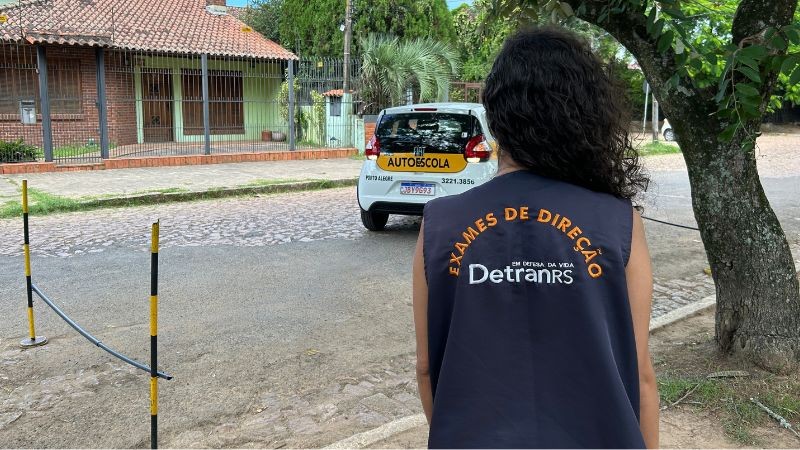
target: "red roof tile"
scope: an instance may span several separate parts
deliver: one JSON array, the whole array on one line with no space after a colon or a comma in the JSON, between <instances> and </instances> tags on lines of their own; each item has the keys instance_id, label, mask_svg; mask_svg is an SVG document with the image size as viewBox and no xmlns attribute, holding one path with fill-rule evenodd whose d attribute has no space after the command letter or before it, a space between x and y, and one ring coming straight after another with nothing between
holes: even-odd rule
<instances>
[{"instance_id":1,"label":"red roof tile","mask_svg":"<svg viewBox=\"0 0 800 450\"><path fill-rule=\"evenodd\" d=\"M8 16L8 21L0 26L0 40L20 42L99 46L133 50L197 54L207 53L214 56L229 56L274 59L298 59L294 54L249 28L239 19L229 14L216 15L206 11L206 0L29 0L0 6L0 12Z\"/></svg>"}]
</instances>

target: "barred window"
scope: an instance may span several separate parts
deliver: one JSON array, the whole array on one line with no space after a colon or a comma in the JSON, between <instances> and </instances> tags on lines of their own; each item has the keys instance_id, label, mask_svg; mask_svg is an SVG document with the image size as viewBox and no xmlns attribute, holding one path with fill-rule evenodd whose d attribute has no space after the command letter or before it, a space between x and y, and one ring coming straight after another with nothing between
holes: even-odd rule
<instances>
[{"instance_id":1,"label":"barred window","mask_svg":"<svg viewBox=\"0 0 800 450\"><path fill-rule=\"evenodd\" d=\"M83 112L82 108L81 77L80 62L77 60L53 60L48 62L48 78L47 82L50 101L51 114L80 114Z\"/></svg>"},{"instance_id":2,"label":"barred window","mask_svg":"<svg viewBox=\"0 0 800 450\"><path fill-rule=\"evenodd\" d=\"M244 134L243 87L242 73L237 71L228 71L214 70L209 72L208 86L209 96L209 110L210 132L215 135L236 134ZM200 70L183 69L181 74L183 123L184 135L198 135L203 134L202 76Z\"/></svg>"},{"instance_id":3,"label":"barred window","mask_svg":"<svg viewBox=\"0 0 800 450\"><path fill-rule=\"evenodd\" d=\"M80 64L78 60L55 60L48 62L48 90L51 114L82 114L82 104ZM0 114L19 114L20 101L35 101L37 114L41 113L39 98L39 90L38 75L35 66L27 64L17 64L13 61L0 63Z\"/></svg>"}]
</instances>

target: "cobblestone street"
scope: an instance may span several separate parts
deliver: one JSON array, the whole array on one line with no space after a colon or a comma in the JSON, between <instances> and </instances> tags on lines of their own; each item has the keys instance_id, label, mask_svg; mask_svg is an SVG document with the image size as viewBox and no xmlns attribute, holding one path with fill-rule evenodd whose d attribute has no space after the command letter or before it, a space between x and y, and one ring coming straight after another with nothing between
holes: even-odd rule
<instances>
[{"instance_id":1,"label":"cobblestone street","mask_svg":"<svg viewBox=\"0 0 800 450\"><path fill-rule=\"evenodd\" d=\"M86 253L99 253L110 248L132 248L147 251L149 243L148 226L152 220L161 219L162 248L227 245L253 247L336 239L356 240L368 233L360 223L354 187L330 190L217 201L205 201L123 209L108 209L90 212L35 217L31 219L32 256L46 258L59 257L63 258ZM712 278L703 272L683 278L677 279L656 278L653 313L655 317L714 293ZM419 218L393 216L387 230L418 230ZM0 224L0 235L12 238L22 232L20 220L2 220ZM0 249L0 256L21 256L20 246L5 246ZM660 245L656 240L651 246Z\"/></svg>"},{"instance_id":2,"label":"cobblestone street","mask_svg":"<svg viewBox=\"0 0 800 450\"><path fill-rule=\"evenodd\" d=\"M163 248L176 247L232 245L247 247L266 246L294 242L309 242L330 239L355 239L367 233L361 224L355 197L355 187L320 191L212 201L203 201L121 209L108 209L79 213L31 217L31 255L43 257L67 257L84 253L98 253L110 248L139 248L145 251L149 245L149 225L153 220L161 219L161 244ZM21 235L21 220L2 220L0 224L0 236ZM22 255L20 246L5 246L0 251L1 256ZM392 221L394 227L412 227L415 219L399 218Z\"/></svg>"}]
</instances>

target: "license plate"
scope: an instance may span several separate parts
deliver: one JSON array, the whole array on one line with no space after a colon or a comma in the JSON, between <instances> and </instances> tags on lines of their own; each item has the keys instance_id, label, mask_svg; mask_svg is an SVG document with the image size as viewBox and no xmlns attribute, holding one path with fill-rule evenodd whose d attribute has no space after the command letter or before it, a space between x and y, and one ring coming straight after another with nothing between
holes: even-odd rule
<instances>
[{"instance_id":1,"label":"license plate","mask_svg":"<svg viewBox=\"0 0 800 450\"><path fill-rule=\"evenodd\" d=\"M435 196L435 185L430 183L401 183L400 193L406 195L412 195Z\"/></svg>"}]
</instances>

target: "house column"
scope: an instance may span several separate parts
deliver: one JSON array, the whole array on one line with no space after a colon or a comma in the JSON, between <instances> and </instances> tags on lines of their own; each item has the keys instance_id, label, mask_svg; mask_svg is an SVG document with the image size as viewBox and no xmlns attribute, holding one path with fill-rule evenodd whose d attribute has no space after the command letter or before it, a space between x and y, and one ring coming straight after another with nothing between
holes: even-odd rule
<instances>
[{"instance_id":1,"label":"house column","mask_svg":"<svg viewBox=\"0 0 800 450\"><path fill-rule=\"evenodd\" d=\"M47 59L45 49L42 45L37 45L37 65L39 86L40 106L40 111L42 118L42 139L45 161L52 162L53 158L52 126L48 86L47 65Z\"/></svg>"},{"instance_id":2,"label":"house column","mask_svg":"<svg viewBox=\"0 0 800 450\"><path fill-rule=\"evenodd\" d=\"M109 159L109 145L108 130L107 109L106 86L104 48L98 46L95 50L96 62L96 76L97 98L98 119L99 125L100 149L101 159Z\"/></svg>"},{"instance_id":3,"label":"house column","mask_svg":"<svg viewBox=\"0 0 800 450\"><path fill-rule=\"evenodd\" d=\"M203 113L204 141L205 155L211 155L210 127L210 118L209 95L208 70L208 55L204 53L201 56L201 68Z\"/></svg>"},{"instance_id":4,"label":"house column","mask_svg":"<svg viewBox=\"0 0 800 450\"><path fill-rule=\"evenodd\" d=\"M294 61L289 59L288 64L288 119L288 132L289 150L294 151L296 148L295 111L295 102L294 79Z\"/></svg>"}]
</instances>

